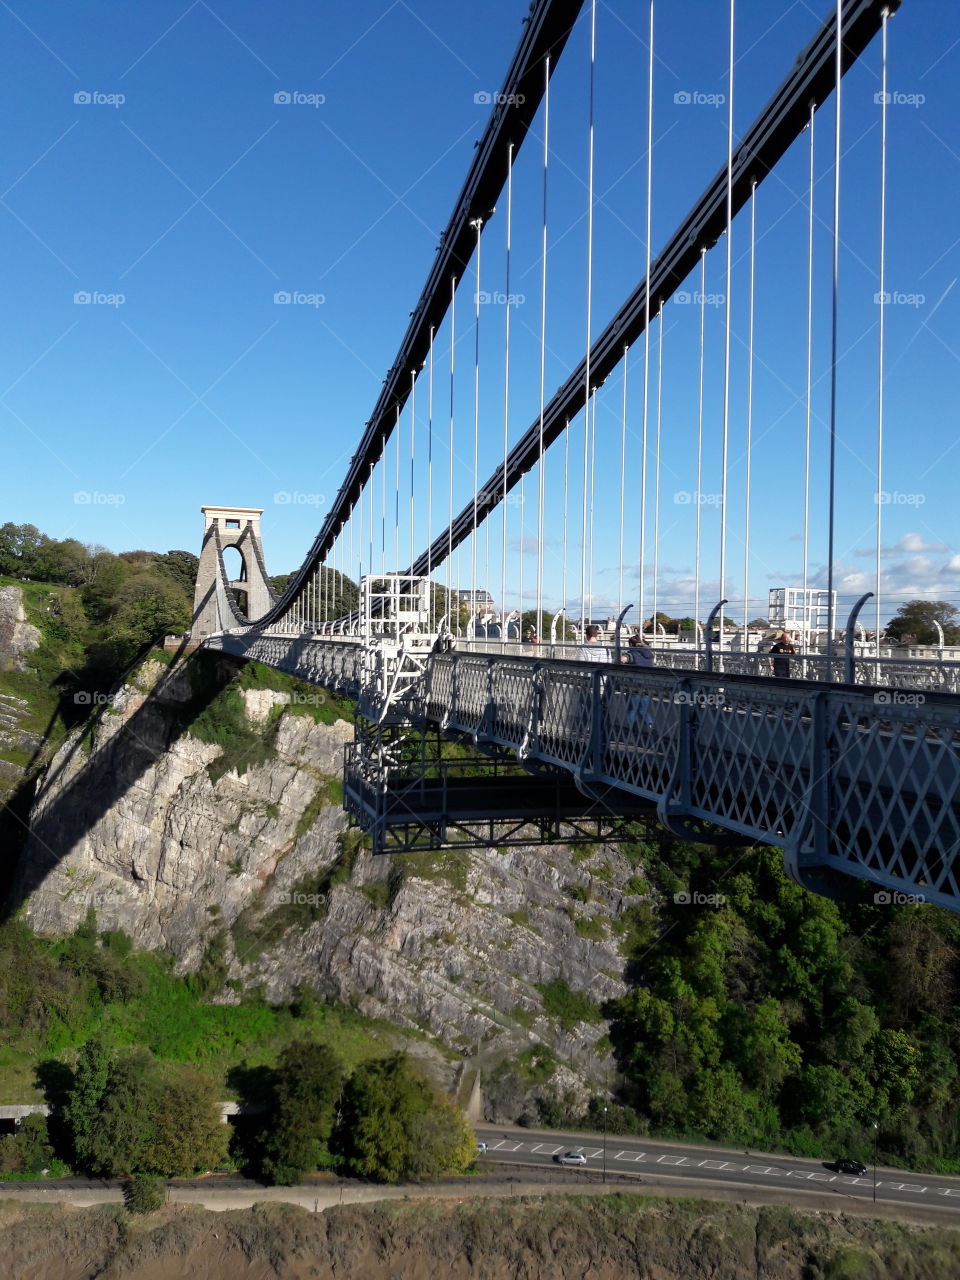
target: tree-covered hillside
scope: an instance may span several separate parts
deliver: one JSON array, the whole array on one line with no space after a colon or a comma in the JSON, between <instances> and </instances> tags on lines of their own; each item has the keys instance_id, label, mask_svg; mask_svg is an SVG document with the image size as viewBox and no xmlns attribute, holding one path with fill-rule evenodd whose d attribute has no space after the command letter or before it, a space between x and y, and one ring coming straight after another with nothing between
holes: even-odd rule
<instances>
[{"instance_id":1,"label":"tree-covered hillside","mask_svg":"<svg viewBox=\"0 0 960 1280\"><path fill-rule=\"evenodd\" d=\"M766 849L719 851L665 840L642 850L642 860L657 890L656 901L633 909L629 994L608 1009L627 1100L655 1131L702 1133L718 1140L827 1156L842 1150L870 1160L876 1135L880 1152L916 1167L960 1168L960 984L960 919L938 908L879 903L875 906L847 906L809 893L786 877L778 851Z\"/></svg>"}]
</instances>

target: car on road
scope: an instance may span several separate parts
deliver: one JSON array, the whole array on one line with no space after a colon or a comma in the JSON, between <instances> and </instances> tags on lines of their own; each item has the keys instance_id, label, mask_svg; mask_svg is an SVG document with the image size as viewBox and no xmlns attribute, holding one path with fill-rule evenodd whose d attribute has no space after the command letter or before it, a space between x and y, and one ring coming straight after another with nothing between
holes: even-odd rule
<instances>
[{"instance_id":1,"label":"car on road","mask_svg":"<svg viewBox=\"0 0 960 1280\"><path fill-rule=\"evenodd\" d=\"M861 1163L855 1160L847 1158L839 1158L834 1163L833 1167L836 1172L856 1177L863 1177L867 1172L867 1167Z\"/></svg>"},{"instance_id":2,"label":"car on road","mask_svg":"<svg viewBox=\"0 0 960 1280\"><path fill-rule=\"evenodd\" d=\"M568 1151L564 1153L557 1153L553 1158L555 1162L562 1165L579 1166L586 1165L587 1161L587 1157L581 1152L576 1152Z\"/></svg>"},{"instance_id":3,"label":"car on road","mask_svg":"<svg viewBox=\"0 0 960 1280\"><path fill-rule=\"evenodd\" d=\"M482 1141L477 1143L477 1155L485 1155L487 1152L487 1143Z\"/></svg>"}]
</instances>

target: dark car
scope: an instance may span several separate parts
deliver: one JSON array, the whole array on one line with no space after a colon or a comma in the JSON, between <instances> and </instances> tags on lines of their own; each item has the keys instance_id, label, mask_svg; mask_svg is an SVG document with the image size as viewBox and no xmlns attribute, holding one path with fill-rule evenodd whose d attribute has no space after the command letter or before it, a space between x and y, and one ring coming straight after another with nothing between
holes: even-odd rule
<instances>
[{"instance_id":1,"label":"dark car","mask_svg":"<svg viewBox=\"0 0 960 1280\"><path fill-rule=\"evenodd\" d=\"M833 1167L837 1173L858 1177L864 1176L867 1172L866 1166L859 1162L848 1158L842 1158L836 1160Z\"/></svg>"}]
</instances>

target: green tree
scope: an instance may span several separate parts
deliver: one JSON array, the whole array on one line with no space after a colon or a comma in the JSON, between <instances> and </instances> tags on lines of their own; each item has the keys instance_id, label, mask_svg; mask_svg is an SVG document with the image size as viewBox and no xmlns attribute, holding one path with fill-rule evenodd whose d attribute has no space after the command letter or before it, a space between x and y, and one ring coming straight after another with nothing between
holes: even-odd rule
<instances>
[{"instance_id":1,"label":"green tree","mask_svg":"<svg viewBox=\"0 0 960 1280\"><path fill-rule=\"evenodd\" d=\"M94 1036L83 1045L78 1056L73 1085L68 1094L64 1109L64 1123L70 1138L72 1149L70 1161L83 1169L91 1169L94 1156L95 1137L108 1086L113 1055L103 1036Z\"/></svg>"},{"instance_id":2,"label":"green tree","mask_svg":"<svg viewBox=\"0 0 960 1280\"><path fill-rule=\"evenodd\" d=\"M49 1135L47 1117L41 1114L29 1114L21 1120L16 1137L22 1161L23 1171L29 1174L37 1175L50 1166L54 1158L54 1152Z\"/></svg>"},{"instance_id":3,"label":"green tree","mask_svg":"<svg viewBox=\"0 0 960 1280\"><path fill-rule=\"evenodd\" d=\"M960 641L960 628L957 624L958 609L945 601L931 601L917 599L906 602L888 623L886 629L887 635L898 640L911 635L918 644L936 644L939 638L934 622L939 622L943 629L945 642L951 645Z\"/></svg>"},{"instance_id":4,"label":"green tree","mask_svg":"<svg viewBox=\"0 0 960 1280\"><path fill-rule=\"evenodd\" d=\"M274 1083L274 1104L263 1140L263 1172L268 1181L289 1186L301 1180L304 1174L330 1164L329 1142L334 1123L336 1106L343 1085L344 1067L338 1056L326 1045L303 1040L293 1042L282 1051L277 1064Z\"/></svg>"},{"instance_id":5,"label":"green tree","mask_svg":"<svg viewBox=\"0 0 960 1280\"><path fill-rule=\"evenodd\" d=\"M186 1176L216 1168L226 1158L229 1138L229 1127L223 1123L218 1088L215 1081L190 1064L177 1063L155 1068L148 1092L152 1098L152 1120L150 1138L143 1160L143 1167L153 1173L169 1177Z\"/></svg>"},{"instance_id":6,"label":"green tree","mask_svg":"<svg viewBox=\"0 0 960 1280\"><path fill-rule=\"evenodd\" d=\"M64 1108L64 1120L78 1167L95 1176L113 1177L136 1173L187 1176L215 1166L225 1158L228 1136L226 1126L222 1125L216 1087L189 1064L160 1064L146 1048L136 1048L121 1054L108 1048L97 1036L83 1045Z\"/></svg>"},{"instance_id":7,"label":"green tree","mask_svg":"<svg viewBox=\"0 0 960 1280\"><path fill-rule=\"evenodd\" d=\"M461 1129L441 1118L433 1127L424 1118L437 1107L443 1108L429 1085L415 1070L406 1055L397 1053L388 1057L359 1064L345 1085L341 1118L336 1130L336 1144L352 1174L385 1182L395 1182L404 1177L413 1176L425 1159L418 1146L429 1130L430 1164L435 1173L461 1171L472 1157L473 1145L465 1146Z\"/></svg>"}]
</instances>

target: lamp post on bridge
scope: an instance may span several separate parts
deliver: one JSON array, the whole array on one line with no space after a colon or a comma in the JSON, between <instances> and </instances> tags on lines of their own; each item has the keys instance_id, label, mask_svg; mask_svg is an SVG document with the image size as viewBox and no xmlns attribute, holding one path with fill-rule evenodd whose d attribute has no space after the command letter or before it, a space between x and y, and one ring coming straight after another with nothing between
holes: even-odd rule
<instances>
[{"instance_id":1,"label":"lamp post on bridge","mask_svg":"<svg viewBox=\"0 0 960 1280\"><path fill-rule=\"evenodd\" d=\"M606 1137L607 1115L608 1106L603 1106L603 1155L602 1182L605 1183L606 1179Z\"/></svg>"},{"instance_id":2,"label":"lamp post on bridge","mask_svg":"<svg viewBox=\"0 0 960 1280\"><path fill-rule=\"evenodd\" d=\"M873 1201L876 1202L877 1194L877 1165L878 1143L878 1129L879 1127L877 1122L873 1122L874 1138L873 1185Z\"/></svg>"}]
</instances>

